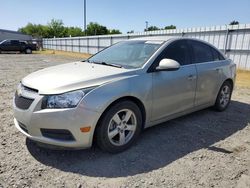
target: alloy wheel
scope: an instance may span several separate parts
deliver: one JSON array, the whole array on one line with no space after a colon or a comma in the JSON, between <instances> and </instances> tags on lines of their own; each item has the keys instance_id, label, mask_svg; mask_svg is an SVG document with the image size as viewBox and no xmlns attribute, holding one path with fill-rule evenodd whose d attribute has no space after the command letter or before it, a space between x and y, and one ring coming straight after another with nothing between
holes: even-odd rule
<instances>
[{"instance_id":1,"label":"alloy wheel","mask_svg":"<svg viewBox=\"0 0 250 188\"><path fill-rule=\"evenodd\" d=\"M224 109L225 105L226 107L230 99L230 92L231 94L230 87L228 85L224 85L222 89L221 90L219 102L222 108L223 107Z\"/></svg>"},{"instance_id":2,"label":"alloy wheel","mask_svg":"<svg viewBox=\"0 0 250 188\"><path fill-rule=\"evenodd\" d=\"M115 114L111 119L108 126L108 136L109 140L113 145L118 146L122 146L128 143L132 138L136 130L137 124L136 116L134 112L128 109L123 109L115 113Z\"/></svg>"}]
</instances>

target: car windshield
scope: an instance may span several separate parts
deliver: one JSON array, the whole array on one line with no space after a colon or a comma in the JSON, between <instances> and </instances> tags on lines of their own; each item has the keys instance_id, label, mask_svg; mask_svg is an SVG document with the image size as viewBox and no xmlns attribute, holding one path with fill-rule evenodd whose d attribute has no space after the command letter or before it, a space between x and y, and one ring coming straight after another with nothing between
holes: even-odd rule
<instances>
[{"instance_id":1,"label":"car windshield","mask_svg":"<svg viewBox=\"0 0 250 188\"><path fill-rule=\"evenodd\" d=\"M117 67L132 68L137 68L142 67L145 63L161 45L162 45L163 41L157 41L139 40L137 41L132 41L120 42L98 53L87 60L88 62L95 63L99 63L105 65L116 65Z\"/></svg>"}]
</instances>

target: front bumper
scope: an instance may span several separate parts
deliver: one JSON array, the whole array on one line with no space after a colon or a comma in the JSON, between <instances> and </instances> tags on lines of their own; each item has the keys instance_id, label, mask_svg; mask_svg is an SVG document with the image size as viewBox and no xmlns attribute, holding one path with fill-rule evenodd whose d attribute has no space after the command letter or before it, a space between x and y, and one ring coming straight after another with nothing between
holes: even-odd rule
<instances>
[{"instance_id":1,"label":"front bumper","mask_svg":"<svg viewBox=\"0 0 250 188\"><path fill-rule=\"evenodd\" d=\"M97 112L84 108L83 100L76 108L64 109L41 109L41 105L43 96L37 95L34 100L31 104L28 109L22 109L16 106L15 97L13 101L14 115L14 121L16 128L26 136L32 140L46 144L63 147L70 148L86 148L91 147L92 143L95 126L100 116L101 115ZM55 132L59 131L60 137L50 137L41 130L52 130ZM62 131L70 133L73 139L63 139ZM80 127L91 127L90 132L81 132Z\"/></svg>"}]
</instances>

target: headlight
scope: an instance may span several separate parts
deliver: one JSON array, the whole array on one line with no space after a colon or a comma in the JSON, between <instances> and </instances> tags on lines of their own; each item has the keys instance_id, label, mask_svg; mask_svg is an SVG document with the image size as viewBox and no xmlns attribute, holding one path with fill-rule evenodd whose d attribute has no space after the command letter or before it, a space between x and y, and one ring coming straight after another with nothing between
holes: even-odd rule
<instances>
[{"instance_id":1,"label":"headlight","mask_svg":"<svg viewBox=\"0 0 250 188\"><path fill-rule=\"evenodd\" d=\"M43 110L45 108L72 108L76 107L85 94L92 90L94 88L87 88L89 89L78 90L61 94L57 95L50 95L45 97L43 102L42 106Z\"/></svg>"}]
</instances>

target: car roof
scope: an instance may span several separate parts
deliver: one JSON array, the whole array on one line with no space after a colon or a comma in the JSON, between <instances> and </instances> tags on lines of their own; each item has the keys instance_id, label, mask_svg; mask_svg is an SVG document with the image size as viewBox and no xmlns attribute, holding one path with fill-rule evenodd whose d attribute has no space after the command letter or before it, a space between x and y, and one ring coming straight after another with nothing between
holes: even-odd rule
<instances>
[{"instance_id":1,"label":"car roof","mask_svg":"<svg viewBox=\"0 0 250 188\"><path fill-rule=\"evenodd\" d=\"M147 36L149 37L144 37L131 39L129 40L134 40L151 41L156 41L167 42L171 42L181 40L188 40L197 41L207 45L218 51L225 59L226 57L226 56L212 44L209 43L203 40L198 39L194 38L182 37L177 37L161 36Z\"/></svg>"},{"instance_id":2,"label":"car roof","mask_svg":"<svg viewBox=\"0 0 250 188\"><path fill-rule=\"evenodd\" d=\"M147 37L143 37L131 39L129 40L141 40L145 41L143 40L159 41L165 42L169 41L184 40L192 40L201 42L205 43L209 45L211 45L211 44L205 41L198 39L194 38L182 37L177 37L161 36L149 36Z\"/></svg>"}]
</instances>

